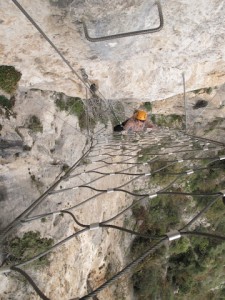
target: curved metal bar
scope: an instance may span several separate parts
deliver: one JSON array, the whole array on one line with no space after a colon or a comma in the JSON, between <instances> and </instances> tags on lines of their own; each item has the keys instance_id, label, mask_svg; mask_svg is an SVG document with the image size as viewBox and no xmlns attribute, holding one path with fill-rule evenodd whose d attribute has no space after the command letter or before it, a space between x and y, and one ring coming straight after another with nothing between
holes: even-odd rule
<instances>
[{"instance_id":1,"label":"curved metal bar","mask_svg":"<svg viewBox=\"0 0 225 300\"><path fill-rule=\"evenodd\" d=\"M110 35L106 36L96 37L90 37L87 27L84 21L82 21L84 32L86 39L91 42L96 42L114 39L118 38L122 38L132 36L146 34L152 33L160 31L163 27L164 25L164 21L162 12L162 8L160 2L161 1L156 1L156 4L158 9L160 24L158 27L150 29L141 30L123 33Z\"/></svg>"}]
</instances>

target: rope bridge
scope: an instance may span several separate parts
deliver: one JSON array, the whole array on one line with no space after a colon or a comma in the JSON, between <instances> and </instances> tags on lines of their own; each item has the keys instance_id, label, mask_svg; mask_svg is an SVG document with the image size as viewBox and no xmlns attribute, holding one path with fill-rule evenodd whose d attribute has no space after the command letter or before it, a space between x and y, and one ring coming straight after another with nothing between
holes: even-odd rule
<instances>
[{"instance_id":1,"label":"rope bridge","mask_svg":"<svg viewBox=\"0 0 225 300\"><path fill-rule=\"evenodd\" d=\"M225 150L225 144L214 141L189 135L183 132L163 129L149 133L125 135L105 135L103 130L91 137L82 157L76 162L37 199L0 233L0 242L3 246L6 239L16 230L26 226L27 230L35 221L59 215L70 218L79 229L72 234L57 242L51 247L28 260L15 264L1 266L0 272L6 274L10 272L18 272L30 283L41 299L50 299L43 293L44 288L35 282L29 274L22 268L50 253L54 257L61 248L61 246L78 237L81 239L91 231L112 229L146 239L144 252L138 256L102 284L90 291L87 283L86 295L74 295L75 299L87 299L101 297L101 291L113 284L122 277L148 258L160 247L184 236L198 236L223 242L225 237L215 233L196 231L195 224L217 203L225 198L224 187L218 185L218 190L210 192L196 191L189 191L184 188L188 186L188 180L196 174L204 174L204 172L224 168ZM193 217L180 227L177 225L160 235L150 234L124 226L115 225L116 221L143 203L149 206L161 195L167 195L171 201L176 197L185 196L200 199L207 199L206 203L203 208L197 210ZM97 220L93 223L81 223L77 210L98 201L104 196L105 201L112 196L125 195L130 204L103 220ZM84 79L72 66L51 40L20 4L16 0L12 1L57 53L72 73L82 82L86 89L95 97L96 93L91 90L89 81ZM45 212L45 203L54 199L59 200L62 195L68 195L69 203L63 203L64 207L58 210L53 204L51 210ZM120 122L110 102L104 98L98 90L97 97L104 105L104 109L111 113L118 123ZM119 177L119 185L111 186L110 176ZM81 184L80 179L83 174L87 174L90 180ZM158 184L152 184L157 177L161 180ZM106 188L101 188L104 179L107 183ZM88 104L85 103L88 116ZM94 109L97 104L93 101ZM166 182L165 177L170 177ZM49 226L47 223L41 226ZM137 191L138 186L142 187Z\"/></svg>"},{"instance_id":2,"label":"rope bridge","mask_svg":"<svg viewBox=\"0 0 225 300\"><path fill-rule=\"evenodd\" d=\"M225 237L213 232L202 232L192 229L196 222L219 201L224 200L225 192L222 188L212 192L189 192L184 189L185 184L193 174L202 173L206 170L212 170L224 168L225 152L225 145L219 142L188 135L181 131L159 129L150 133L123 135L116 134L109 136L105 135L103 129L91 138L87 149L82 157L42 195L38 199L2 231L0 238L2 243L11 232L24 225L32 227L32 222L60 214L73 220L74 224L81 229L58 242L50 248L28 260L9 266L1 266L0 273L18 272L25 277L42 299L50 299L41 291L44 287L39 287L22 267L45 256L50 253L54 256L63 244L79 236L81 240L85 232L110 229L118 230L128 234L146 239L144 253L130 262L108 280L86 295L73 295L79 297L71 299L90 299L115 282L142 262L160 247L184 236L200 236L210 239L225 241ZM115 221L124 216L143 202L148 205L160 195L167 195L172 200L174 196L185 196L211 199L189 221L180 228L172 228L169 232L165 232L161 235L150 235L140 231L136 231L131 228L115 225ZM88 208L96 201L100 201L102 195L107 203L107 197L124 193L130 201L128 205L117 213L103 220L97 220L93 223L82 224L76 211L81 207ZM69 199L73 199L69 206L59 210L45 211L45 201L52 201L52 197L59 197L68 194ZM154 177L163 174L169 177L169 181L156 186L152 184ZM87 182L78 185L75 179L87 173L91 179ZM123 178L123 184L112 186L110 180L111 176ZM105 178L108 186L103 189L98 187ZM43 213L35 214L36 210L42 205ZM142 189L137 191L133 188L141 183ZM86 197L88 190L92 191L91 195ZM62 188L62 183L67 186ZM156 169L154 165L160 166Z\"/></svg>"}]
</instances>

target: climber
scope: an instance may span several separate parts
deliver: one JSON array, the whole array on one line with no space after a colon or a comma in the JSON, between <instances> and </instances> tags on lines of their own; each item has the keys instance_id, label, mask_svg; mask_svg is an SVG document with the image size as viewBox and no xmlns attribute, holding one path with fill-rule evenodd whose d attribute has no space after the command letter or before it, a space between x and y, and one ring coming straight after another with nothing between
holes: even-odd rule
<instances>
[{"instance_id":1,"label":"climber","mask_svg":"<svg viewBox=\"0 0 225 300\"><path fill-rule=\"evenodd\" d=\"M145 131L150 128L154 128L155 127L152 123L147 120L147 112L143 110L138 110L134 112L133 116L125 121L121 124L115 126L114 129L115 132L127 132L129 133L134 132L138 132Z\"/></svg>"}]
</instances>

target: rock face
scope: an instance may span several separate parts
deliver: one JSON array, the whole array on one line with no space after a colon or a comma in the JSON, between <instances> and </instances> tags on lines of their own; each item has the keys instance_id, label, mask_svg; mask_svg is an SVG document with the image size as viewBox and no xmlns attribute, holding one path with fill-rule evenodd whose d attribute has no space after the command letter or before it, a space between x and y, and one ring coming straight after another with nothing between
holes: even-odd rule
<instances>
[{"instance_id":1,"label":"rock face","mask_svg":"<svg viewBox=\"0 0 225 300\"><path fill-rule=\"evenodd\" d=\"M80 75L86 73L91 83L95 83L106 98L110 100L123 100L131 103L125 107L125 115L131 115L136 102L152 101L171 97L167 102L156 101L152 113L174 113L174 106L177 113L183 114L183 100L181 96L172 96L183 93L181 73L185 71L187 91L217 86L225 82L225 45L224 41L225 23L224 19L225 3L220 0L181 0L161 1L165 24L163 30L153 34L130 37L95 43L91 43L85 39L81 20L85 20L91 36L100 36L155 27L159 25L158 12L153 0L138 1L80 0L42 0L31 3L27 0L20 0L20 4L24 7ZM1 149L0 202L1 219L0 227L3 228L24 210L31 203L44 192L55 179L61 176L63 169L81 157L86 143L87 132L80 131L78 119L64 112L59 112L55 105L56 92L63 92L67 95L85 97L86 93L85 87L60 58L53 49L27 20L12 2L0 1L0 65L14 65L22 74L12 116L1 119ZM51 299L65 299L84 295L89 287L93 288L99 286L109 274L113 274L125 263L127 248L131 241L120 234L96 231L89 234L85 233L84 238L71 241L52 257L50 266L43 271L31 271L34 279ZM130 199L123 196L113 197L109 195L107 204L103 198L84 209L79 208L76 212L81 222L88 224L108 218L130 204ZM31 229L40 231L43 236L54 237L56 242L78 230L72 220L58 216L53 216L44 221L38 220L32 223ZM2 299L38 299L30 287L14 278L1 275L0 286ZM71 193L50 198L48 202L43 204L36 213L62 209L91 195L90 191ZM213 89L212 97L205 97L215 108L210 115L224 117L224 85L219 90ZM102 294L100 299L120 299L122 294L127 299L132 299L132 290L127 287L116 296L117 285ZM83 174L69 182L65 182L60 188L66 188L71 185L79 185L94 178L92 175ZM202 100L201 91L199 95L190 94L189 116L198 118L199 110L194 111L193 107L197 100ZM111 175L110 186L117 186L123 182L123 175L116 179ZM109 188L109 180L105 180L95 187L100 189ZM21 235L30 228L26 223L17 233ZM115 225L122 226L125 219L121 219ZM85 172L89 166L84 165L80 172ZM204 118L200 116L200 123L204 126ZM36 121L36 128L29 128ZM207 127L208 134L213 133ZM81 269L80 261L84 262Z\"/></svg>"},{"instance_id":2,"label":"rock face","mask_svg":"<svg viewBox=\"0 0 225 300\"><path fill-rule=\"evenodd\" d=\"M130 101L151 101L167 98L182 92L182 71L186 74L187 91L219 85L225 82L225 45L224 41L225 35L225 2L218 0L206 0L196 1L185 0L161 1L165 25L160 32L140 36L136 36L95 43L91 43L85 39L81 22L84 18L91 36L99 36L157 27L159 23L158 13L154 0L141 1L135 0L124 1L120 0L110 1L106 0L96 1L89 0L83 1L77 0L71 1L55 0L47 1L41 0L31 4L28 0L20 0L21 4L34 19L77 71L83 67L91 80L99 85L100 90L107 99L126 99ZM1 31L0 36L0 64L14 65L23 75L19 87L60 91L70 95L85 96L85 90L77 78L62 61L52 48L40 35L12 2L1 1L0 8Z\"/></svg>"},{"instance_id":3,"label":"rock face","mask_svg":"<svg viewBox=\"0 0 225 300\"><path fill-rule=\"evenodd\" d=\"M77 117L59 109L56 105L57 93L49 91L30 90L17 92L13 114L7 118L1 114L0 122L2 126L1 134L0 197L0 206L1 216L0 231L4 228L18 216L54 182L63 175L65 170L79 159L88 147L86 130L81 131ZM127 249L132 238L114 230L98 230L85 233L63 245L50 258L50 265L38 270L30 268L29 273L44 292L52 299L66 299L84 295L92 288L96 288L117 271L125 264ZM87 224L103 221L115 215L133 201L123 193L109 194L106 198L105 194L75 209L75 215L80 222ZM61 216L57 214L24 224L12 233L21 236L28 231L39 231L42 237L53 238L55 244L81 229L69 215ZM31 215L32 216L68 208L77 204L94 195L94 191L86 189L73 190L49 196ZM100 163L91 164L91 160L99 160L99 154L105 149L99 145L92 153L92 157L82 164L73 174L79 174L69 180L60 183L59 190L84 184L99 177L99 174L85 172L94 168L102 167L100 171L104 172L117 171L121 169L116 166L112 169L106 164ZM11 274L7 277L0 273L0 299L39 299L31 287ZM123 183L123 174L104 178L93 185L100 190L118 186ZM125 287L113 285L112 288L103 292L100 299L116 299L116 295L131 295L127 282ZM124 216L115 221L116 225L123 226ZM4 253L0 252L0 264L5 259ZM106 129L106 136L102 138L103 142L108 138ZM96 124L96 130L104 126Z\"/></svg>"},{"instance_id":4,"label":"rock face","mask_svg":"<svg viewBox=\"0 0 225 300\"><path fill-rule=\"evenodd\" d=\"M166 99L159 101L154 102L152 109L152 114L161 114L165 116L170 115L176 114L182 116L186 113L187 122L183 122L187 124L187 131L198 136L204 136L208 138L222 142L224 142L225 110L225 84L214 88L206 89L201 89L190 92L186 94L186 111L184 107L184 102L183 95L179 95Z\"/></svg>"},{"instance_id":5,"label":"rock face","mask_svg":"<svg viewBox=\"0 0 225 300\"><path fill-rule=\"evenodd\" d=\"M16 103L14 109L14 117L12 116L8 119L2 116L1 121L2 126L1 137L1 143L6 145L5 149L1 150L1 163L3 183L8 192L7 200L11 198L9 207L3 204L1 209L3 213L0 227L4 227L14 217L27 207L35 198L40 193L53 181L64 165L70 165L79 158L85 145L86 137L80 131L77 118L60 111L55 104L55 92L44 92L36 90L27 92L18 92L16 96ZM14 215L10 216L10 211L17 205L18 201L17 195L23 199L21 204L17 209ZM41 123L34 124L29 129L29 123L33 116ZM27 188L27 192L23 193ZM8 212L4 212L5 208Z\"/></svg>"}]
</instances>

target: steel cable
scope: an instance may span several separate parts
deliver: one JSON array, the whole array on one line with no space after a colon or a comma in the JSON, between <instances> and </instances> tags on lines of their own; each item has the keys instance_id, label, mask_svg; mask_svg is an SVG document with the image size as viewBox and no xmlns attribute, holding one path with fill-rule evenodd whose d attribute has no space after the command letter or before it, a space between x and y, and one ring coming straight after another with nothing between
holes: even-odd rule
<instances>
[{"instance_id":1,"label":"steel cable","mask_svg":"<svg viewBox=\"0 0 225 300\"><path fill-rule=\"evenodd\" d=\"M216 201L217 203L217 201L223 194L217 197L213 200L207 205L189 222L183 227L180 229L179 230L179 231L183 231L186 227L187 228L193 224L196 220L200 218L200 216L204 214Z\"/></svg>"},{"instance_id":2,"label":"steel cable","mask_svg":"<svg viewBox=\"0 0 225 300\"><path fill-rule=\"evenodd\" d=\"M148 256L157 249L163 244L167 241L167 237L166 237L162 239L153 246L148 249L140 256L136 259L130 263L124 268L119 272L112 277L107 281L96 289L87 295L84 296L80 298L80 300L84 300L89 299L94 296L120 278L127 273L131 271L130 270L140 263ZM73 298L69 300L75 300L75 298Z\"/></svg>"},{"instance_id":3,"label":"steel cable","mask_svg":"<svg viewBox=\"0 0 225 300\"><path fill-rule=\"evenodd\" d=\"M146 196L144 196L139 199L135 202L133 203L123 210L119 212L119 213L107 220L102 222L102 224L105 224L111 222L117 218L121 215L125 213L125 212L129 210L143 200L147 198L154 197L152 196L157 196L158 191L153 194L149 194ZM167 189L176 182L179 178L180 177L176 177L173 181L169 183L166 187L159 191L163 191Z\"/></svg>"},{"instance_id":4,"label":"steel cable","mask_svg":"<svg viewBox=\"0 0 225 300\"><path fill-rule=\"evenodd\" d=\"M140 256L127 265L127 266L117 273L98 288L91 292L87 295L81 298L80 299L80 300L85 299L89 299L97 294L115 281L119 278L123 276L127 273L138 264L142 261L155 250L167 241L167 236L163 236L163 238L156 244L150 248L146 251ZM18 272L25 277L35 290L40 297L44 300L50 299L46 297L37 286L28 274L24 271L20 269L16 266L11 266L11 270ZM181 236L184 236L189 235L205 237L225 241L225 237L203 232L181 232ZM138 233L116 226L110 225L102 225L102 227L108 227L119 230L123 231L140 236L143 236ZM144 236L142 237L149 238L153 238L149 236ZM74 298L70 300L75 300Z\"/></svg>"},{"instance_id":5,"label":"steel cable","mask_svg":"<svg viewBox=\"0 0 225 300\"><path fill-rule=\"evenodd\" d=\"M48 37L44 32L33 19L27 12L20 4L17 0L11 0L18 8L31 23L39 32L51 46L61 58L63 61L69 68L85 86L85 87L89 89L89 91L93 93L90 88L80 75L79 75L67 60L61 52L55 45Z\"/></svg>"},{"instance_id":6,"label":"steel cable","mask_svg":"<svg viewBox=\"0 0 225 300\"><path fill-rule=\"evenodd\" d=\"M46 297L44 294L38 287L29 275L23 270L15 266L12 266L11 269L13 271L20 273L28 282L33 288L37 294L38 294L41 299L46 300L50 300L50 298Z\"/></svg>"},{"instance_id":7,"label":"steel cable","mask_svg":"<svg viewBox=\"0 0 225 300\"><path fill-rule=\"evenodd\" d=\"M12 222L4 229L2 231L0 235L0 243L3 241L6 235L7 234L16 226L20 224L20 220L27 216L43 201L44 201L51 191L55 189L64 178L69 174L91 150L92 148L92 143L90 147L83 155L82 155L80 159L77 160L73 165L66 173L64 176L59 179L51 186L47 190L47 191L43 194L36 200L22 213Z\"/></svg>"},{"instance_id":8,"label":"steel cable","mask_svg":"<svg viewBox=\"0 0 225 300\"><path fill-rule=\"evenodd\" d=\"M91 94L95 96L95 92L91 89L90 85L87 84L85 80L83 80L83 79L71 65L61 52L40 27L34 20L21 5L17 0L12 0L12 1L17 7L31 23L38 31L50 45L56 52L67 66L68 66L72 73L76 75L77 77L84 85L89 91ZM115 118L116 120L120 122L117 117L113 109L109 104L108 102L108 106L112 114ZM100 99L105 101L105 97L104 99Z\"/></svg>"},{"instance_id":9,"label":"steel cable","mask_svg":"<svg viewBox=\"0 0 225 300\"><path fill-rule=\"evenodd\" d=\"M171 185L181 178L178 175L171 183L164 188L152 195L156 196L161 194L176 195L199 196L219 196L213 200L202 210L187 224L180 230L180 235L201 235L205 237L211 238L215 238L225 240L225 238L219 236L206 233L192 232L186 232L182 231L189 226L198 219L205 212L214 204L219 197L224 197L224 192L210 193L202 193L170 192L171 191L166 192ZM90 229L90 225L80 223L77 219L74 214L68 211L77 206L73 206L68 209L64 209L56 213L65 213L70 215L73 219L76 224L85 228L70 236L56 244L47 251L43 252L29 260L16 265L11 268L16 267L22 266L27 264L47 254L62 244L68 241L72 238ZM137 194L121 188L137 179L147 174L145 173L124 173L127 175L132 175L136 177L134 178L116 188L110 190L104 190L96 189L93 187L87 187L85 184L80 186L90 188L100 193L82 202L80 205L87 201L91 200L100 195L104 192L117 191L127 193L139 198L137 202L150 197L152 194ZM110 224L106 224L112 221L137 203L134 203L128 207L121 212L120 212L115 216L105 221L99 223L99 227L106 228L110 228L122 231L138 236L145 238L151 239L162 238L159 237L144 235L142 233L136 232L126 228ZM92 292L80 299L88 299L95 295L107 286L112 283L127 272L138 263L146 257L140 256L134 261L129 264L122 270L118 273L114 275L111 279L102 285ZM217 161L221 160L221 157L217 158L214 157L214 160L209 162L205 168L197 168L193 171L207 169L211 169L210 165ZM153 172L157 173L164 169L165 169L180 161L176 160L171 162L171 164L165 166ZM148 255L156 248L153 248L159 244L157 244L147 250L143 255ZM93 172L93 169L89 171L89 172L106 175L110 175L112 173L97 172ZM186 171L181 173L173 173L174 175L178 174L182 176L188 175ZM162 240L158 242L162 245L168 238L164 236ZM154 157L150 162L160 161L159 157ZM63 180L68 177L64 175L61 179ZM72 170L71 168L67 175L71 174ZM19 220L24 222L27 220ZM185 160L192 160L189 158ZM195 159L201 160L197 158L191 158ZM120 173L114 172L118 175ZM120 175L124 175L123 172ZM38 217L45 215L43 214ZM130 168L134 167L132 165ZM57 212L52 212L53 214ZM77 174L73 176L77 176Z\"/></svg>"}]
</instances>

